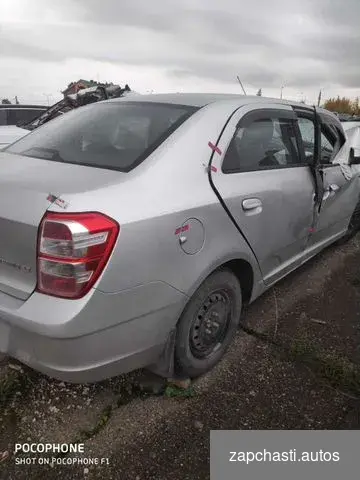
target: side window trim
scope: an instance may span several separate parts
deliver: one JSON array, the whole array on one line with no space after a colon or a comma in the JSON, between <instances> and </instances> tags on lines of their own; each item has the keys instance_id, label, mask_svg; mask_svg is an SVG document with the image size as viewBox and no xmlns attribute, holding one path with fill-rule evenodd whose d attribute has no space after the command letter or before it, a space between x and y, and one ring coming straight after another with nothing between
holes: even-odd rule
<instances>
[{"instance_id":1,"label":"side window trim","mask_svg":"<svg viewBox=\"0 0 360 480\"><path fill-rule=\"evenodd\" d=\"M261 109L253 110L245 114L239 121L236 126L236 132L240 128L246 127L257 120L263 119L264 117L272 119L275 118L281 118L292 119L296 120L296 116L294 112L289 110L283 110L270 108L268 109Z\"/></svg>"}]
</instances>

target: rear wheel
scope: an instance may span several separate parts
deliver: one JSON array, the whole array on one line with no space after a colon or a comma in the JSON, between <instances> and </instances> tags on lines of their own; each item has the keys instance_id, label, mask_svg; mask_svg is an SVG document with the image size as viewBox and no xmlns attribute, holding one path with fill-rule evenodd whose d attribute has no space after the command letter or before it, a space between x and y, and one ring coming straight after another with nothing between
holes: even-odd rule
<instances>
[{"instance_id":1,"label":"rear wheel","mask_svg":"<svg viewBox=\"0 0 360 480\"><path fill-rule=\"evenodd\" d=\"M208 277L194 294L184 311L179 321L177 328L175 351L175 357L178 373L191 377L196 377L208 371L221 359L234 336L240 320L242 302L240 285L236 276L230 270L219 270Z\"/></svg>"}]
</instances>

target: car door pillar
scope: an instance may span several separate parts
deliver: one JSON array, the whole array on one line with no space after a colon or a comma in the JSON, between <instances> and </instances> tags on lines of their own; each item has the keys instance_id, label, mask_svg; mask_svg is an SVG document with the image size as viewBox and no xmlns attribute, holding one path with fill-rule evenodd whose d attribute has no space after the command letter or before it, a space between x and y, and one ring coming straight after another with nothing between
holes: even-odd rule
<instances>
[{"instance_id":1,"label":"car door pillar","mask_svg":"<svg viewBox=\"0 0 360 480\"><path fill-rule=\"evenodd\" d=\"M315 106L314 109L314 128L315 132L314 153L314 160L311 166L311 170L314 177L315 185L315 211L319 214L323 202L323 198L325 190L324 183L323 173L321 169L320 161L321 155L321 121Z\"/></svg>"}]
</instances>

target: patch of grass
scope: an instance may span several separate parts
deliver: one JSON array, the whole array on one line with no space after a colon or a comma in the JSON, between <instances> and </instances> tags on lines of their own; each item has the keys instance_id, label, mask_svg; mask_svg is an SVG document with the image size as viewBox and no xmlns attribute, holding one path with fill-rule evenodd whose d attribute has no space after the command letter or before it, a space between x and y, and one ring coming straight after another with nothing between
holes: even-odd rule
<instances>
[{"instance_id":1,"label":"patch of grass","mask_svg":"<svg viewBox=\"0 0 360 480\"><path fill-rule=\"evenodd\" d=\"M290 360L294 360L309 361L314 357L315 348L309 341L309 340L304 337L299 338L295 339L286 352Z\"/></svg>"},{"instance_id":2,"label":"patch of grass","mask_svg":"<svg viewBox=\"0 0 360 480\"><path fill-rule=\"evenodd\" d=\"M75 443L82 443L82 442L91 438L96 435L106 426L109 421L110 420L113 409L112 405L107 405L103 410L97 422L94 426L93 428L86 430L81 430L79 435L74 442Z\"/></svg>"},{"instance_id":3,"label":"patch of grass","mask_svg":"<svg viewBox=\"0 0 360 480\"><path fill-rule=\"evenodd\" d=\"M195 391L193 387L191 385L189 388L185 389L177 387L174 385L168 385L165 390L164 395L167 397L172 398L176 397L177 398L190 398L195 396Z\"/></svg>"},{"instance_id":4,"label":"patch of grass","mask_svg":"<svg viewBox=\"0 0 360 480\"><path fill-rule=\"evenodd\" d=\"M112 405L107 405L103 410L100 415L98 420L92 429L82 430L79 433L70 443L75 444L83 443L85 441L95 436L106 426L110 419L113 409ZM54 458L65 458L70 454L67 452L61 453L56 454Z\"/></svg>"},{"instance_id":5,"label":"patch of grass","mask_svg":"<svg viewBox=\"0 0 360 480\"><path fill-rule=\"evenodd\" d=\"M329 382L329 384L336 388L341 388L358 396L360 396L360 366L351 362L348 358L334 354L321 354L318 358L319 362L318 367L319 374Z\"/></svg>"},{"instance_id":6,"label":"patch of grass","mask_svg":"<svg viewBox=\"0 0 360 480\"><path fill-rule=\"evenodd\" d=\"M136 384L127 384L118 390L119 395L115 403L107 405L103 410L99 417L99 418L94 427L86 430L81 430L78 436L70 443L81 443L95 436L106 426L109 421L114 410L131 402L134 398L139 398L143 399L148 397L151 394L142 391ZM64 456L68 455L67 453L65 454L60 454L60 456Z\"/></svg>"},{"instance_id":7,"label":"patch of grass","mask_svg":"<svg viewBox=\"0 0 360 480\"><path fill-rule=\"evenodd\" d=\"M295 340L288 350L288 356L293 361L299 361L307 366L319 377L324 379L333 387L356 395L360 397L360 366L352 362L346 357L335 352L325 352L318 349L305 338Z\"/></svg>"},{"instance_id":8,"label":"patch of grass","mask_svg":"<svg viewBox=\"0 0 360 480\"><path fill-rule=\"evenodd\" d=\"M267 335L248 328L244 328L245 332L275 347L277 352L285 360L287 359L294 362L298 362L306 366L319 378L321 378L334 388L338 389L346 393L350 393L360 398L360 365L353 363L346 357L335 352L323 351L317 348L313 341L305 336L296 338L289 346L276 342Z\"/></svg>"}]
</instances>

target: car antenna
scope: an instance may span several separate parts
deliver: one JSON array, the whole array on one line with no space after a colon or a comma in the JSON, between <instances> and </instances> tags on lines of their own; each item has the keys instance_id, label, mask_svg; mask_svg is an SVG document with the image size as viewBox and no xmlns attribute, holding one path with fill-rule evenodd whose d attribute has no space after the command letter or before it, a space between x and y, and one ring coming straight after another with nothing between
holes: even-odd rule
<instances>
[{"instance_id":1,"label":"car antenna","mask_svg":"<svg viewBox=\"0 0 360 480\"><path fill-rule=\"evenodd\" d=\"M237 78L237 79L244 93L244 95L247 95L242 83L238 75Z\"/></svg>"}]
</instances>

